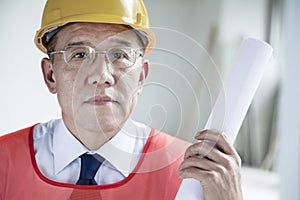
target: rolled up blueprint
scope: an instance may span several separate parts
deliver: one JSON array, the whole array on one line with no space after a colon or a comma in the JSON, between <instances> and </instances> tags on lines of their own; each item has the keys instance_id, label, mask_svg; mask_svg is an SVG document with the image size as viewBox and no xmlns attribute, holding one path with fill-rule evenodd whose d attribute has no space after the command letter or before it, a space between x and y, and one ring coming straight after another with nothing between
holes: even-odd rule
<instances>
[{"instance_id":1,"label":"rolled up blueprint","mask_svg":"<svg viewBox=\"0 0 300 200\"><path fill-rule=\"evenodd\" d=\"M233 143L237 135L249 107L265 71L268 62L272 56L273 48L268 44L259 40L251 38L246 38L243 42L240 48L234 65L228 77L224 83L224 86L220 92L219 95L206 124L205 129L214 129L226 133L231 143Z\"/></svg>"},{"instance_id":2,"label":"rolled up blueprint","mask_svg":"<svg viewBox=\"0 0 300 200\"><path fill-rule=\"evenodd\" d=\"M232 68L230 73L223 86L216 101L206 124L205 129L213 129L226 133L231 143L233 143L237 135L249 107L265 71L268 62L272 56L273 49L270 45L262 41L252 38L246 38L242 44L237 55L235 63ZM184 179L180 187L175 200L184 200L182 199L197 200L202 199L203 195L201 186L198 182L199 188L195 188L195 179Z\"/></svg>"}]
</instances>

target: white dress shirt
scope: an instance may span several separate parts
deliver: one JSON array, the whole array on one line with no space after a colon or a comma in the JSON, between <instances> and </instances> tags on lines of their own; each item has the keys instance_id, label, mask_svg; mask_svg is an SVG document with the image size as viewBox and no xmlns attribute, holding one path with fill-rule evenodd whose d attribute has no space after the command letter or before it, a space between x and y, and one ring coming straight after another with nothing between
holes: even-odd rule
<instances>
[{"instance_id":1,"label":"white dress shirt","mask_svg":"<svg viewBox=\"0 0 300 200\"><path fill-rule=\"evenodd\" d=\"M126 122L123 128L109 141L95 151L90 151L72 135L65 125L62 119L52 120L46 123L39 124L35 126L33 136L35 156L38 167L44 176L53 181L67 183L75 184L79 178L81 162L79 156L85 153L93 154L97 154L105 159L95 175L95 179L98 184L111 184L122 180L128 176L134 169L138 161L149 136L151 129L145 125L134 121L130 119ZM202 196L202 188L198 181L191 181L188 187L181 191L179 197L175 199L184 199L185 194L192 195L198 197Z\"/></svg>"}]
</instances>

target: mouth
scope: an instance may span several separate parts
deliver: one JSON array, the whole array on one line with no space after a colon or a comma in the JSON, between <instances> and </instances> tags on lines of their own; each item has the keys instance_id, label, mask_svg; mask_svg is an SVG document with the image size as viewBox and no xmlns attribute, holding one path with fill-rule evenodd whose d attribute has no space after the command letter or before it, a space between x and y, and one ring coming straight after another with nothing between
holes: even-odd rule
<instances>
[{"instance_id":1,"label":"mouth","mask_svg":"<svg viewBox=\"0 0 300 200\"><path fill-rule=\"evenodd\" d=\"M107 105L112 104L117 102L115 101L110 97L108 96L96 96L94 97L93 97L87 100L86 103L88 103L94 105Z\"/></svg>"}]
</instances>

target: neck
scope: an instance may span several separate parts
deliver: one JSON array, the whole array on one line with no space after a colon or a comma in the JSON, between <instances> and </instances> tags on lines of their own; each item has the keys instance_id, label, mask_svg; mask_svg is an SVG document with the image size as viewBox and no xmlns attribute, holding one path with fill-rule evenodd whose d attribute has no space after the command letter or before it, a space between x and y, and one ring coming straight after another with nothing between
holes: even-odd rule
<instances>
[{"instance_id":1,"label":"neck","mask_svg":"<svg viewBox=\"0 0 300 200\"><path fill-rule=\"evenodd\" d=\"M93 131L83 130L77 129L77 131L73 133L72 131L72 133L86 148L92 151L99 149L99 148L107 142L119 132L119 130L117 130L109 132L104 132L106 133L99 131L95 132Z\"/></svg>"},{"instance_id":2,"label":"neck","mask_svg":"<svg viewBox=\"0 0 300 200\"><path fill-rule=\"evenodd\" d=\"M93 151L98 149L112 138L120 131L123 124L122 125L110 126L109 128L103 129L100 127L107 127L105 126L96 126L92 128L90 127L86 127L80 126L78 122L76 126L73 120L70 120L63 118L64 122L66 126L69 130L77 139L80 142L88 149Z\"/></svg>"}]
</instances>

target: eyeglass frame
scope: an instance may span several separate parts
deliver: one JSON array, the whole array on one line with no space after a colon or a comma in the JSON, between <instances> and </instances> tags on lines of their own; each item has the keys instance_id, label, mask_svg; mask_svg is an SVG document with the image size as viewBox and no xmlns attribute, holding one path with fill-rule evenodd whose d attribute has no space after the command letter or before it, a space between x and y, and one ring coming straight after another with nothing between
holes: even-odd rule
<instances>
[{"instance_id":1,"label":"eyeglass frame","mask_svg":"<svg viewBox=\"0 0 300 200\"><path fill-rule=\"evenodd\" d=\"M135 49L131 47L121 47L123 48L117 47L111 47L104 51L96 51L96 49L90 46L86 45L69 45L71 46L66 46L64 49L50 52L47 53L51 61L51 56L56 54L61 53L63 54L64 61L68 66L73 67L67 60L65 52L67 51L67 48L76 47L81 47L88 48L89 52L89 54L93 55L93 57L94 58L90 59L89 65L95 61L96 55L97 54L104 54L105 56L106 63L108 66L112 66L112 63L108 57L108 52L113 49L117 49L122 51L125 49L129 49L134 52L134 62L131 63L133 64L127 67L120 67L117 69L126 69L130 68L135 65L136 61L138 57L143 57L144 55L142 52L142 51Z\"/></svg>"}]
</instances>

